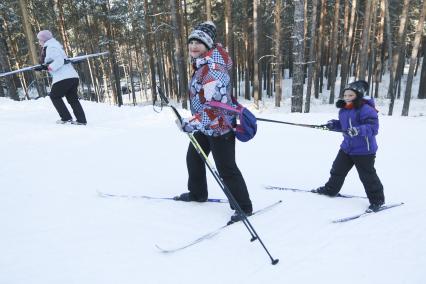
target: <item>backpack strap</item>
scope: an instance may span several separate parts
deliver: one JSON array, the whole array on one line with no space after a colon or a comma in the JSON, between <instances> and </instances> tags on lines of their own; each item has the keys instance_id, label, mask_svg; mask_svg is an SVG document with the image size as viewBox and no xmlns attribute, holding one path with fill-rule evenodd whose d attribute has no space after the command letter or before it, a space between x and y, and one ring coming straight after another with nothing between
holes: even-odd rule
<instances>
[{"instance_id":1,"label":"backpack strap","mask_svg":"<svg viewBox=\"0 0 426 284\"><path fill-rule=\"evenodd\" d=\"M236 113L240 113L241 112L237 109L227 104L221 102L215 101L211 101L204 103L210 106L224 109L228 111Z\"/></svg>"},{"instance_id":2,"label":"backpack strap","mask_svg":"<svg viewBox=\"0 0 426 284\"><path fill-rule=\"evenodd\" d=\"M217 101L211 101L204 103L209 106L223 109L229 112L236 113L234 114L241 115L241 108L237 109L227 104ZM234 129L235 126L225 117L224 116L224 120L227 125L232 129Z\"/></svg>"}]
</instances>

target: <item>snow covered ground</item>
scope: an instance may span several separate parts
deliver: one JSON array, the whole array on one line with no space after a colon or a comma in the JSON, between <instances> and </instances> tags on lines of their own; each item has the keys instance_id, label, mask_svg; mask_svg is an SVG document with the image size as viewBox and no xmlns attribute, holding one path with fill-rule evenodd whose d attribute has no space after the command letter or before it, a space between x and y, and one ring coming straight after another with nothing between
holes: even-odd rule
<instances>
[{"instance_id":1,"label":"snow covered ground","mask_svg":"<svg viewBox=\"0 0 426 284\"><path fill-rule=\"evenodd\" d=\"M93 283L319 283L335 284L402 283L418 284L426 282L426 193L425 189L426 125L426 101L412 101L409 117L400 117L402 101L397 101L394 117L387 116L387 101L379 101L381 129L378 138L379 149L376 161L376 168L385 188L386 202L406 202L403 206L345 223L333 224L331 220L362 212L368 205L367 200L329 198L311 194L266 190L262 187L267 184L306 189L317 187L325 183L342 138L340 134L307 128L260 122L258 134L252 142L237 144L237 162L247 182L255 210L279 200L284 202L267 213L249 219L271 253L281 261L274 267L258 242L250 243L250 236L243 224L236 224L225 229L217 236L174 254L162 254L154 244L167 248L179 246L225 224L232 212L227 204L206 203L200 204L168 201L98 197L97 191L118 194L138 194L169 197L186 191L186 172L185 157L188 140L175 126L172 112L166 108L160 113L154 112L151 106L137 107L117 107L83 101L89 124L81 126L55 124L57 115L49 99L16 102L0 97L0 284ZM315 102L309 114L290 114L287 98L282 109L276 109L269 100L255 114L260 117L302 123L320 124L337 117L337 108ZM341 193L366 195L354 168L346 181ZM209 197L223 198L224 194L209 175Z\"/></svg>"}]
</instances>

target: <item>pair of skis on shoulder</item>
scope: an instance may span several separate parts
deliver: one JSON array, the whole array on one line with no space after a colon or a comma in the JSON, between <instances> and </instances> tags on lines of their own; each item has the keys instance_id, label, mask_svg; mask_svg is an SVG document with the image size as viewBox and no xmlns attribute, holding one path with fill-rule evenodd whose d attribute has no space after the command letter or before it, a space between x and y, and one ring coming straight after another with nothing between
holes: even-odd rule
<instances>
[{"instance_id":1,"label":"pair of skis on shoulder","mask_svg":"<svg viewBox=\"0 0 426 284\"><path fill-rule=\"evenodd\" d=\"M354 215L338 219L332 221L332 223L341 223L357 219L363 217L372 215L372 213L376 213L389 209L400 206L404 204L403 202L398 202L400 203L392 203L383 205L376 211L367 210L361 213L355 214ZM293 192L312 193L319 194L311 190L284 187L274 186L265 186L265 189L272 190L292 191ZM367 197L354 195L342 194L339 193L336 197L343 198L356 198L367 199Z\"/></svg>"},{"instance_id":2,"label":"pair of skis on shoulder","mask_svg":"<svg viewBox=\"0 0 426 284\"><path fill-rule=\"evenodd\" d=\"M109 52L99 52L101 53L97 53L91 54L78 56L71 58L64 59L64 64L68 64L70 63L74 64L90 58L102 56L105 56L109 54ZM30 66L22 68L17 70L1 73L0 72L0 77L3 77L23 72L30 71L34 70L46 64L38 64L36 65ZM48 62L47 65L51 63L52 62Z\"/></svg>"}]
</instances>

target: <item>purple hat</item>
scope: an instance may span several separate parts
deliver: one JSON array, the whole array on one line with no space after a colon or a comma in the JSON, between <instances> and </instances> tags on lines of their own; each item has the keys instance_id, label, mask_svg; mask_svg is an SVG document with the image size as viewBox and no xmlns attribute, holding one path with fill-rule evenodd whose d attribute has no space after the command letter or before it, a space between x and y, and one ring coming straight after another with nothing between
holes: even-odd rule
<instances>
[{"instance_id":1,"label":"purple hat","mask_svg":"<svg viewBox=\"0 0 426 284\"><path fill-rule=\"evenodd\" d=\"M40 31L37 35L37 38L42 41L45 42L49 40L54 37L53 36L52 33L48 30L44 30Z\"/></svg>"}]
</instances>

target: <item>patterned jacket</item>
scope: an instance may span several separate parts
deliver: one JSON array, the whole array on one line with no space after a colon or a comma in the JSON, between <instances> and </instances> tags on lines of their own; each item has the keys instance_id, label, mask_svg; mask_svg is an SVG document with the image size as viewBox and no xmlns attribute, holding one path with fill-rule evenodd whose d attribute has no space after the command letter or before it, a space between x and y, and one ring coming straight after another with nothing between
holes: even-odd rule
<instances>
[{"instance_id":1,"label":"patterned jacket","mask_svg":"<svg viewBox=\"0 0 426 284\"><path fill-rule=\"evenodd\" d=\"M232 61L227 52L223 49L221 45L217 44L214 48L207 52L205 56L201 58L197 58L193 64L194 71L189 86L189 94L192 116L188 122L193 128L200 131L206 135L211 136L219 136L227 133L232 130L232 126L236 119L235 114L232 114L223 109L209 106L208 103L212 101L218 101L232 106L231 93L230 71L232 67Z\"/></svg>"}]
</instances>

